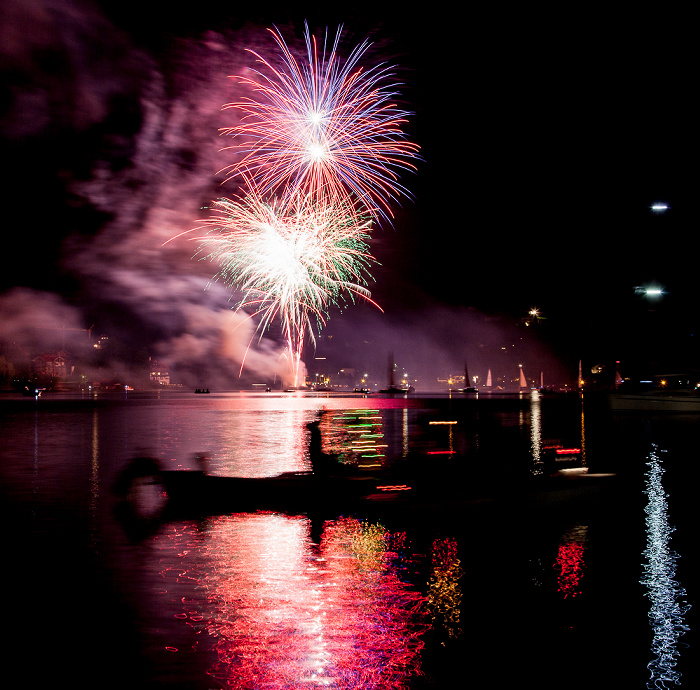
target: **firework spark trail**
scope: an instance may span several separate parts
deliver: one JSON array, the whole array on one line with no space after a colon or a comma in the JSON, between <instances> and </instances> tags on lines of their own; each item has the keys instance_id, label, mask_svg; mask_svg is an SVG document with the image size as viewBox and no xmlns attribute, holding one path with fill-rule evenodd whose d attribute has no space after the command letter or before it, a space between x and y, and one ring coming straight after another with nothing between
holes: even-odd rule
<instances>
[{"instance_id":1,"label":"firework spark trail","mask_svg":"<svg viewBox=\"0 0 700 690\"><path fill-rule=\"evenodd\" d=\"M381 64L363 71L358 63L370 46L366 40L354 49L343 65L337 55L342 26L338 30L329 52L327 38L320 50L306 25L306 62L301 62L293 55L278 30L269 30L280 48L280 68L251 50L265 71L254 71L254 77L238 77L240 83L252 88L256 96L225 105L238 110L243 114L240 124L220 131L239 139L231 148L243 153L241 161L227 168L229 179L241 173L251 176L262 193L294 196L300 193L337 200L351 194L360 202L375 221L392 219L390 203L410 194L398 181L397 171L416 169L411 160L417 157L419 146L409 141L402 129L408 114L392 102L396 96L391 67Z\"/></svg>"},{"instance_id":2,"label":"firework spark trail","mask_svg":"<svg viewBox=\"0 0 700 690\"><path fill-rule=\"evenodd\" d=\"M289 349L295 387L306 332L313 339L312 321L314 316L319 326L324 324L326 310L348 298L353 301L356 296L371 302L371 293L364 287L369 267L374 260L366 251L370 221L356 223L360 212L350 202L330 204L298 196L286 202L267 203L259 194L251 193L239 200L221 199L214 206L214 212L204 223L203 228L209 230L209 236L195 238L201 240L200 252L219 264L220 268L215 278L238 288L243 293L237 308L253 308L255 316L260 316L258 331L266 330L277 316L281 319L284 336Z\"/></svg>"},{"instance_id":3,"label":"firework spark trail","mask_svg":"<svg viewBox=\"0 0 700 690\"><path fill-rule=\"evenodd\" d=\"M344 63L337 57L342 25L329 47L327 34L320 48L305 26L306 58L298 61L277 29L269 29L279 48L279 68L251 50L263 68L251 77L238 77L255 94L223 107L236 109L243 115L238 125L220 130L238 140L232 147L243 155L239 162L225 169L231 178L240 177L242 194L238 201L222 199L214 204L214 215L204 224L209 231L199 250L221 266L216 277L243 293L237 308L252 308L261 334L279 316L290 355L290 364L296 388L303 344L307 333L313 341L312 318L321 328L329 307L356 296L372 302L366 283L367 269L374 260L367 251L371 222L391 218L390 202L409 193L398 182L398 171L412 169L419 147L409 141L401 129L407 114L392 102L395 96L391 68L381 63L364 71L358 64L370 46L366 40L354 49Z\"/></svg>"}]
</instances>

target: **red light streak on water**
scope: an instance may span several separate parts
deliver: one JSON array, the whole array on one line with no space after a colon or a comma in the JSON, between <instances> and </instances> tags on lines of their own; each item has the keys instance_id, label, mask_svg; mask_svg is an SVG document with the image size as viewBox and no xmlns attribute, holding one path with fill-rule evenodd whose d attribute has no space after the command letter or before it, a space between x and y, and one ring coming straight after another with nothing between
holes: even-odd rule
<instances>
[{"instance_id":1,"label":"red light streak on water","mask_svg":"<svg viewBox=\"0 0 700 690\"><path fill-rule=\"evenodd\" d=\"M176 632L166 644L170 651L196 647L191 644L192 634L202 635L213 648L217 660L208 673L225 688L245 689L307 687L362 688L406 688L410 676L420 674L420 658L426 626L422 596L401 579L401 556L406 540L405 533L389 533L384 527L347 518L327 522L319 545L309 539L310 524L307 518L258 513L223 516L210 522L205 533L193 527L164 533L162 573L170 603L180 598L180 607L172 613L190 633Z\"/></svg>"},{"instance_id":2,"label":"red light streak on water","mask_svg":"<svg viewBox=\"0 0 700 690\"><path fill-rule=\"evenodd\" d=\"M585 566L583 559L583 555L585 547L583 543L572 541L560 545L554 566L559 572L557 577L558 591L562 593L565 598L569 596L574 597L581 592L580 587L580 581L583 576L583 569Z\"/></svg>"}]
</instances>

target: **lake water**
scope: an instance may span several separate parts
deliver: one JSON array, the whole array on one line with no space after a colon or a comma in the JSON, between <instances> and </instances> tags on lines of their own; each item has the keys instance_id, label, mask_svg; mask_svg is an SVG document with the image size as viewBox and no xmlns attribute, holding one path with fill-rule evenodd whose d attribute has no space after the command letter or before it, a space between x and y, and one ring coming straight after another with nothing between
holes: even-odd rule
<instances>
[{"instance_id":1,"label":"lake water","mask_svg":"<svg viewBox=\"0 0 700 690\"><path fill-rule=\"evenodd\" d=\"M5 394L0 399L0 467L4 545L3 571L7 677L26 688L66 682L71 688L343 688L562 687L698 687L697 624L698 569L693 559L698 522L695 503L698 415L614 414L596 397L482 396L388 398L291 394L217 393L133 393L85 396L47 393L36 401ZM194 469L195 454L206 454L212 475L260 477L309 469L307 425L321 409L324 446L362 474L376 472L378 465L410 470L412 488L402 492L377 490L373 500L314 525L310 515L275 512L235 513L165 521L137 538L118 519L114 482L135 455L153 455L168 469ZM575 448L588 474L550 483L549 447Z\"/></svg>"}]
</instances>

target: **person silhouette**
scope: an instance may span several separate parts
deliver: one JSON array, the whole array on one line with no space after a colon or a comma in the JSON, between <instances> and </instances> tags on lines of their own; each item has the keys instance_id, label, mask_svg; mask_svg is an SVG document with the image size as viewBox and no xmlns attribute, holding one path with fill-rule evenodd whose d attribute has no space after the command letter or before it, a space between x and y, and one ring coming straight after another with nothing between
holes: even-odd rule
<instances>
[{"instance_id":1,"label":"person silhouette","mask_svg":"<svg viewBox=\"0 0 700 690\"><path fill-rule=\"evenodd\" d=\"M309 455L313 473L321 478L329 475L332 469L336 464L335 457L327 454L323 452L322 441L321 423L324 413L322 410L315 420L307 424L307 428L310 432L309 447Z\"/></svg>"}]
</instances>

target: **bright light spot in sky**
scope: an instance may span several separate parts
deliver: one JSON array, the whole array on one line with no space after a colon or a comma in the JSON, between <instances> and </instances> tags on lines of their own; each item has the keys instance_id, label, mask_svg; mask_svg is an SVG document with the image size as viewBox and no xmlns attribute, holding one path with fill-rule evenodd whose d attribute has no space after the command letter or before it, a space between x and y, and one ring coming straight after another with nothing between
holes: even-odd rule
<instances>
[{"instance_id":1,"label":"bright light spot in sky","mask_svg":"<svg viewBox=\"0 0 700 690\"><path fill-rule=\"evenodd\" d=\"M315 161L319 161L323 160L326 156L326 149L321 145L316 143L314 144L310 144L307 150L310 160Z\"/></svg>"},{"instance_id":2,"label":"bright light spot in sky","mask_svg":"<svg viewBox=\"0 0 700 690\"><path fill-rule=\"evenodd\" d=\"M310 111L308 114L308 118L311 123L315 125L321 124L323 120L323 116L321 112L315 111Z\"/></svg>"},{"instance_id":3,"label":"bright light spot in sky","mask_svg":"<svg viewBox=\"0 0 700 690\"><path fill-rule=\"evenodd\" d=\"M657 213L662 213L669 209L668 204L660 202L656 202L658 203L655 203L651 206L651 210Z\"/></svg>"}]
</instances>

